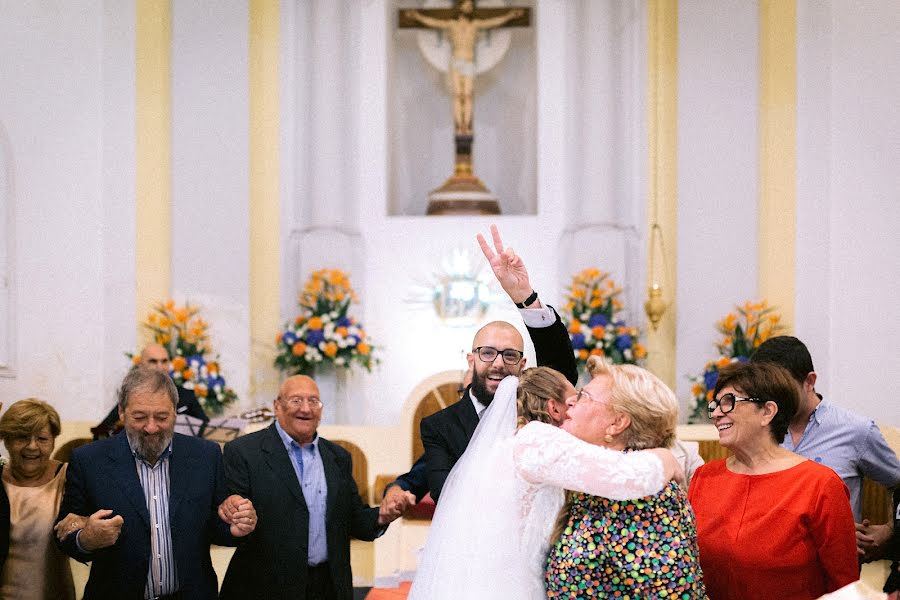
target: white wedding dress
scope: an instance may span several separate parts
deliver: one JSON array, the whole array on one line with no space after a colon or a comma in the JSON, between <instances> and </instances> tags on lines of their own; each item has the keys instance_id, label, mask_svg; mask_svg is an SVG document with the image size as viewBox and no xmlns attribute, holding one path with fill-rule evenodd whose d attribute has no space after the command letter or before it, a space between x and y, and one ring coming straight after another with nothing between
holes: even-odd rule
<instances>
[{"instance_id":1,"label":"white wedding dress","mask_svg":"<svg viewBox=\"0 0 900 600\"><path fill-rule=\"evenodd\" d=\"M409 595L409 600L538 600L545 597L543 577L552 532L567 489L620 500L644 497L659 492L664 484L662 463L656 456L646 453L620 453L584 442L556 427L538 422L531 422L516 432L516 399L517 377L507 377L499 386L492 403L480 422L468 447L447 478L432 522L424 552Z\"/></svg>"}]
</instances>

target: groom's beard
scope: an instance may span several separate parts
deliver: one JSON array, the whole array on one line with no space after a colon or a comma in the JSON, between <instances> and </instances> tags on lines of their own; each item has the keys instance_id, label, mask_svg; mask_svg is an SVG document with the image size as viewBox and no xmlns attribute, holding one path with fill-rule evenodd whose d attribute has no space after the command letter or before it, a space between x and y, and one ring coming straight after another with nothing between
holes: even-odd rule
<instances>
[{"instance_id":1,"label":"groom's beard","mask_svg":"<svg viewBox=\"0 0 900 600\"><path fill-rule=\"evenodd\" d=\"M153 434L147 434L143 432L135 432L125 431L130 443L139 456L154 465L173 440L172 432L166 432L160 431Z\"/></svg>"},{"instance_id":2,"label":"groom's beard","mask_svg":"<svg viewBox=\"0 0 900 600\"><path fill-rule=\"evenodd\" d=\"M473 371L471 387L471 392L479 402L486 406L490 405L494 397L494 392L490 391L487 386L487 380L488 376L497 376L504 378L510 374L506 370L500 371L491 369L483 375L478 373L477 371Z\"/></svg>"}]
</instances>

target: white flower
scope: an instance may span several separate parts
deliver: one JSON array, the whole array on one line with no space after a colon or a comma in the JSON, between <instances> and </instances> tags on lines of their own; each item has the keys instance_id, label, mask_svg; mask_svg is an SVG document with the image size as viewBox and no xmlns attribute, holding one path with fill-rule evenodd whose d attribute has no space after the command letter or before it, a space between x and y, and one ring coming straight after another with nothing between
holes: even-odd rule
<instances>
[{"instance_id":1,"label":"white flower","mask_svg":"<svg viewBox=\"0 0 900 600\"><path fill-rule=\"evenodd\" d=\"M344 358L342 357L337 357L335 360L335 364L338 365L343 366L345 363L346 362Z\"/></svg>"}]
</instances>

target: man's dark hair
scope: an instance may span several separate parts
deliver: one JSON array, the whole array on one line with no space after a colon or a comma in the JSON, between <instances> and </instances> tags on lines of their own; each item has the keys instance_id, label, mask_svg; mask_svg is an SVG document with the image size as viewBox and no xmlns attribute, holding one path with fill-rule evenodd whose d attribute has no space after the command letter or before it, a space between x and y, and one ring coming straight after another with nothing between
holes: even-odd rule
<instances>
[{"instance_id":1,"label":"man's dark hair","mask_svg":"<svg viewBox=\"0 0 900 600\"><path fill-rule=\"evenodd\" d=\"M801 384L805 381L808 374L814 371L812 360L807 348L798 338L791 336L778 336L769 339L759 346L750 358L750 362L757 363L774 363L788 370L794 379Z\"/></svg>"},{"instance_id":2,"label":"man's dark hair","mask_svg":"<svg viewBox=\"0 0 900 600\"><path fill-rule=\"evenodd\" d=\"M118 405L121 410L125 410L130 395L136 392L156 393L162 391L166 392L172 402L173 406L177 408L178 400L178 394L176 386L168 374L154 369L137 365L128 372L118 391Z\"/></svg>"},{"instance_id":3,"label":"man's dark hair","mask_svg":"<svg viewBox=\"0 0 900 600\"><path fill-rule=\"evenodd\" d=\"M800 389L793 383L791 374L784 368L772 362L740 363L728 364L720 370L714 393L717 398L720 391L727 387L731 387L741 393L764 402L773 401L779 409L769 425L770 432L777 445L782 443L788 430L789 425L800 405Z\"/></svg>"}]
</instances>

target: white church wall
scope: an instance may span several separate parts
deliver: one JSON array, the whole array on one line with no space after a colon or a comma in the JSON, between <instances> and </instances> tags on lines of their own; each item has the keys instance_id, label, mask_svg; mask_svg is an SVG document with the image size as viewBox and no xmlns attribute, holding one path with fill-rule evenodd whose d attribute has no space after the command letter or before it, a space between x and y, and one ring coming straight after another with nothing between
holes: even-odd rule
<instances>
[{"instance_id":1,"label":"white church wall","mask_svg":"<svg viewBox=\"0 0 900 600\"><path fill-rule=\"evenodd\" d=\"M900 25L900 10L895 4L870 1L849 5L841 2L821 3L804 1L798 5L799 57L798 63L799 143L798 164L797 335L808 342L820 378L817 387L829 400L894 426L900 421L900 407L886 399L891 394L884 384L900 377L900 359L893 350L900 335L900 325L891 312L900 293L898 261L900 254L900 204L897 191L900 187L900 121L895 102L900 93L900 42L895 35Z\"/></svg>"},{"instance_id":2,"label":"white church wall","mask_svg":"<svg viewBox=\"0 0 900 600\"><path fill-rule=\"evenodd\" d=\"M210 323L210 341L215 352L221 354L223 375L246 407L255 404L247 396L249 384L249 167L248 8L245 2L228 2L181 0L172 4L172 290L176 299L201 306L203 318Z\"/></svg>"},{"instance_id":3,"label":"white church wall","mask_svg":"<svg viewBox=\"0 0 900 600\"><path fill-rule=\"evenodd\" d=\"M112 355L106 351L106 341L126 319L128 326L119 333L123 340L134 339L133 314L127 319L129 299L115 299L115 281L108 286L104 276L105 262L117 263L123 240L113 231L122 225L127 232L127 209L119 209L114 202L133 203L133 193L121 187L133 162L133 155L109 156L133 137L133 117L124 133L118 134L116 121L103 112L107 107L113 112L129 101L133 79L133 52L123 54L115 62L108 51L128 44L134 21L129 9L114 3L93 2L74 4L13 3L5 7L0 24L0 56L16 58L0 61L0 78L5 88L0 97L0 117L8 135L8 146L14 167L15 289L16 377L0 379L0 396L7 402L29 396L44 398L58 408L63 419L102 412L109 402L104 387L104 376L112 370ZM122 172L119 159L129 163ZM124 197L105 196L121 191Z\"/></svg>"},{"instance_id":4,"label":"white church wall","mask_svg":"<svg viewBox=\"0 0 900 600\"><path fill-rule=\"evenodd\" d=\"M678 99L678 239L665 242L677 251L677 322L676 393L685 402L691 395L687 375L699 374L706 361L717 357L713 343L720 337L714 325L737 305L757 297L758 231L758 5L736 0L717 2L686 0L679 2Z\"/></svg>"}]
</instances>

